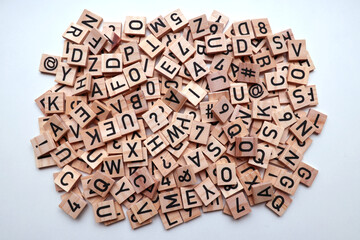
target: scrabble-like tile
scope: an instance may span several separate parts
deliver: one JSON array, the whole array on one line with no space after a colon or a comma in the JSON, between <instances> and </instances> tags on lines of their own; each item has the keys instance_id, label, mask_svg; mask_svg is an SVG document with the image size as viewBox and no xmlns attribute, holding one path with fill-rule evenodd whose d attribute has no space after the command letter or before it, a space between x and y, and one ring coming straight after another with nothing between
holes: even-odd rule
<instances>
[{"instance_id":1,"label":"scrabble-like tile","mask_svg":"<svg viewBox=\"0 0 360 240\"><path fill-rule=\"evenodd\" d=\"M236 137L236 145L235 143L236 151L236 156L239 157L253 157L257 155L258 142L258 138L256 137Z\"/></svg>"},{"instance_id":2,"label":"scrabble-like tile","mask_svg":"<svg viewBox=\"0 0 360 240\"><path fill-rule=\"evenodd\" d=\"M70 142L66 142L62 144L54 150L50 152L52 158L60 168L61 168L70 163L78 157L75 151L69 143Z\"/></svg>"},{"instance_id":3,"label":"scrabble-like tile","mask_svg":"<svg viewBox=\"0 0 360 240\"><path fill-rule=\"evenodd\" d=\"M187 99L187 100L195 106L196 106L200 103L199 102L203 100L207 93L205 89L204 89L199 85L193 81L190 82L185 86L181 92Z\"/></svg>"},{"instance_id":4,"label":"scrabble-like tile","mask_svg":"<svg viewBox=\"0 0 360 240\"><path fill-rule=\"evenodd\" d=\"M284 128L281 127L266 121L265 120L261 128L260 133L258 138L261 140L273 145L277 146L279 143L284 131Z\"/></svg>"},{"instance_id":5,"label":"scrabble-like tile","mask_svg":"<svg viewBox=\"0 0 360 240\"><path fill-rule=\"evenodd\" d=\"M39 157L44 155L55 149L56 147L55 143L49 132L45 131L45 132L31 139L31 143L33 148L34 154L36 158L40 158Z\"/></svg>"},{"instance_id":6,"label":"scrabble-like tile","mask_svg":"<svg viewBox=\"0 0 360 240\"><path fill-rule=\"evenodd\" d=\"M39 71L42 73L45 73L55 75L60 70L61 66L61 60L59 56L50 55L46 54L42 54L39 67Z\"/></svg>"},{"instance_id":7,"label":"scrabble-like tile","mask_svg":"<svg viewBox=\"0 0 360 240\"><path fill-rule=\"evenodd\" d=\"M306 60L307 58L306 41L304 40L289 40L287 41L288 53L288 57L289 61Z\"/></svg>"},{"instance_id":8,"label":"scrabble-like tile","mask_svg":"<svg viewBox=\"0 0 360 240\"><path fill-rule=\"evenodd\" d=\"M294 134L294 135L300 142L304 142L311 134L315 132L317 128L314 125L306 116L303 117L297 120L297 122L290 127L290 132Z\"/></svg>"},{"instance_id":9,"label":"scrabble-like tile","mask_svg":"<svg viewBox=\"0 0 360 240\"><path fill-rule=\"evenodd\" d=\"M267 18L263 18L265 19L255 19L251 20L252 25L254 32L256 38L260 38L265 37L272 34L271 28Z\"/></svg>"},{"instance_id":10,"label":"scrabble-like tile","mask_svg":"<svg viewBox=\"0 0 360 240\"><path fill-rule=\"evenodd\" d=\"M117 202L119 204L121 204L132 195L135 193L135 189L134 188L126 176L124 176L114 184L110 191L111 194Z\"/></svg>"},{"instance_id":11,"label":"scrabble-like tile","mask_svg":"<svg viewBox=\"0 0 360 240\"><path fill-rule=\"evenodd\" d=\"M106 201L101 201L94 204L93 205L93 212L95 217L95 221L98 223L116 219L117 217L116 211L115 208L114 200L108 200Z\"/></svg>"},{"instance_id":12,"label":"scrabble-like tile","mask_svg":"<svg viewBox=\"0 0 360 240\"><path fill-rule=\"evenodd\" d=\"M57 114L53 114L49 119L43 126L44 130L49 132L54 141L58 141L59 140L67 133L69 129L67 126Z\"/></svg>"},{"instance_id":13,"label":"scrabble-like tile","mask_svg":"<svg viewBox=\"0 0 360 240\"><path fill-rule=\"evenodd\" d=\"M229 88L231 99L231 104L241 104L248 103L249 101L249 95L248 88L246 83L231 83L230 86L230 90Z\"/></svg>"},{"instance_id":14,"label":"scrabble-like tile","mask_svg":"<svg viewBox=\"0 0 360 240\"><path fill-rule=\"evenodd\" d=\"M153 220L149 219L141 224L139 223L131 209L128 209L126 213L130 223L132 229L134 230L138 228L142 227L151 223L153 222L151 221Z\"/></svg>"},{"instance_id":15,"label":"scrabble-like tile","mask_svg":"<svg viewBox=\"0 0 360 240\"><path fill-rule=\"evenodd\" d=\"M169 124L169 122L168 120L162 112L159 106L155 106L143 114L142 117L146 123L153 133L157 132L160 129Z\"/></svg>"},{"instance_id":16,"label":"scrabble-like tile","mask_svg":"<svg viewBox=\"0 0 360 240\"><path fill-rule=\"evenodd\" d=\"M185 103L187 99L181 92L176 89L172 87L170 87L168 91L166 93L161 100L169 107L173 110L177 112L180 110Z\"/></svg>"},{"instance_id":17,"label":"scrabble-like tile","mask_svg":"<svg viewBox=\"0 0 360 240\"><path fill-rule=\"evenodd\" d=\"M205 36L205 40L206 52L208 54L215 54L219 53L224 52L227 50L226 45L226 38L224 34L222 33L217 33L211 35Z\"/></svg>"},{"instance_id":18,"label":"scrabble-like tile","mask_svg":"<svg viewBox=\"0 0 360 240\"><path fill-rule=\"evenodd\" d=\"M96 171L93 175L90 181L89 188L90 189L102 197L106 197L109 192L114 184L115 182L112 178L107 175L100 172L101 171Z\"/></svg>"},{"instance_id":19,"label":"scrabble-like tile","mask_svg":"<svg viewBox=\"0 0 360 240\"><path fill-rule=\"evenodd\" d=\"M67 63L72 66L76 66L85 67L87 64L88 57L89 53L89 49L88 46L82 45L78 45L74 44L70 46L69 50L68 59Z\"/></svg>"},{"instance_id":20,"label":"scrabble-like tile","mask_svg":"<svg viewBox=\"0 0 360 240\"><path fill-rule=\"evenodd\" d=\"M106 37L97 29L96 28L92 28L89 33L85 39L83 43L84 45L88 46L90 52L96 55L102 50L105 45L105 44L107 41Z\"/></svg>"},{"instance_id":21,"label":"scrabble-like tile","mask_svg":"<svg viewBox=\"0 0 360 240\"><path fill-rule=\"evenodd\" d=\"M216 165L217 181L217 185L219 186L230 185L234 185L237 183L236 178L237 180L235 168L235 163L221 163L217 164Z\"/></svg>"},{"instance_id":22,"label":"scrabble-like tile","mask_svg":"<svg viewBox=\"0 0 360 240\"><path fill-rule=\"evenodd\" d=\"M185 63L186 70L187 69L191 76L194 81L198 81L201 78L207 75L210 71L203 59L198 55L194 55L196 56L189 60Z\"/></svg>"},{"instance_id":23,"label":"scrabble-like tile","mask_svg":"<svg viewBox=\"0 0 360 240\"><path fill-rule=\"evenodd\" d=\"M197 121L192 121L191 128L189 136L189 141L205 145L207 143L210 132L210 127L212 126L208 123L201 122Z\"/></svg>"},{"instance_id":24,"label":"scrabble-like tile","mask_svg":"<svg viewBox=\"0 0 360 240\"><path fill-rule=\"evenodd\" d=\"M219 191L209 178L207 178L204 180L194 188L195 191L198 195L201 200L205 206L209 205L210 203L218 197L220 196L220 192Z\"/></svg>"},{"instance_id":25,"label":"scrabble-like tile","mask_svg":"<svg viewBox=\"0 0 360 240\"><path fill-rule=\"evenodd\" d=\"M165 49L165 45L157 39L154 35L151 34L149 35L139 43L139 47L149 56L152 58L154 58L160 54Z\"/></svg>"},{"instance_id":26,"label":"scrabble-like tile","mask_svg":"<svg viewBox=\"0 0 360 240\"><path fill-rule=\"evenodd\" d=\"M307 117L313 124L314 125L316 129L315 132L316 134L320 134L321 133L326 121L327 117L327 115L313 109L310 109L308 112Z\"/></svg>"},{"instance_id":27,"label":"scrabble-like tile","mask_svg":"<svg viewBox=\"0 0 360 240\"><path fill-rule=\"evenodd\" d=\"M169 50L174 54L177 59L178 59L183 63L187 61L196 51L194 47L182 36L181 36L169 46Z\"/></svg>"},{"instance_id":28,"label":"scrabble-like tile","mask_svg":"<svg viewBox=\"0 0 360 240\"><path fill-rule=\"evenodd\" d=\"M287 170L282 170L278 176L276 182L275 181L274 187L282 191L291 195L294 195L300 182L301 178L295 174L290 174L292 173L287 172Z\"/></svg>"},{"instance_id":29,"label":"scrabble-like tile","mask_svg":"<svg viewBox=\"0 0 360 240\"><path fill-rule=\"evenodd\" d=\"M263 182L262 181L260 174L258 170L254 170L249 172L247 171L243 174L241 176L239 180L244 188L245 193L249 196L252 195L252 187Z\"/></svg>"},{"instance_id":30,"label":"scrabble-like tile","mask_svg":"<svg viewBox=\"0 0 360 240\"><path fill-rule=\"evenodd\" d=\"M274 190L272 184L268 182L264 182L256 185L252 188L252 194L254 201L255 204L257 204L271 200L274 193Z\"/></svg>"},{"instance_id":31,"label":"scrabble-like tile","mask_svg":"<svg viewBox=\"0 0 360 240\"><path fill-rule=\"evenodd\" d=\"M161 192L159 195L161 210L164 213L172 212L178 210L182 209L183 207L181 196L179 188L175 188L174 190L166 192Z\"/></svg>"},{"instance_id":32,"label":"scrabble-like tile","mask_svg":"<svg viewBox=\"0 0 360 240\"><path fill-rule=\"evenodd\" d=\"M131 210L140 224L151 218L156 215L157 215L157 210L156 210L154 205L150 199L146 197L144 197L138 202L132 205Z\"/></svg>"},{"instance_id":33,"label":"scrabble-like tile","mask_svg":"<svg viewBox=\"0 0 360 240\"><path fill-rule=\"evenodd\" d=\"M167 22L170 26L173 32L177 32L184 28L188 23L188 21L183 14L180 9L176 9L164 17Z\"/></svg>"},{"instance_id":34,"label":"scrabble-like tile","mask_svg":"<svg viewBox=\"0 0 360 240\"><path fill-rule=\"evenodd\" d=\"M74 219L76 219L79 215L85 208L87 204L85 200L82 199L82 197L72 192L70 192L70 194L65 197L59 205L59 206L63 211L69 215Z\"/></svg>"},{"instance_id":35,"label":"scrabble-like tile","mask_svg":"<svg viewBox=\"0 0 360 240\"><path fill-rule=\"evenodd\" d=\"M54 183L62 189L67 192L69 192L74 186L81 176L81 174L73 168L68 165L66 165L57 176L54 180Z\"/></svg>"},{"instance_id":36,"label":"scrabble-like tile","mask_svg":"<svg viewBox=\"0 0 360 240\"><path fill-rule=\"evenodd\" d=\"M146 167L140 167L142 168L138 168L133 174L129 176L129 180L131 184L132 184L134 188L136 193L139 193L143 191L147 188L154 184L154 181Z\"/></svg>"},{"instance_id":37,"label":"scrabble-like tile","mask_svg":"<svg viewBox=\"0 0 360 240\"><path fill-rule=\"evenodd\" d=\"M189 20L189 26L194 40L199 39L205 36L210 34L209 25L207 18L205 14L199 16Z\"/></svg>"},{"instance_id":38,"label":"scrabble-like tile","mask_svg":"<svg viewBox=\"0 0 360 240\"><path fill-rule=\"evenodd\" d=\"M159 213L160 217L165 229L168 230L181 224L184 222L180 213L180 211L174 211L166 213L163 213L160 209Z\"/></svg>"},{"instance_id":39,"label":"scrabble-like tile","mask_svg":"<svg viewBox=\"0 0 360 240\"><path fill-rule=\"evenodd\" d=\"M159 39L171 31L171 29L170 25L165 18L160 15L152 21L148 23L147 22L147 27L152 34L157 38Z\"/></svg>"},{"instance_id":40,"label":"scrabble-like tile","mask_svg":"<svg viewBox=\"0 0 360 240\"><path fill-rule=\"evenodd\" d=\"M168 151L163 151L163 152L155 157L152 161L163 176L166 176L173 171L178 167L178 163L176 161L171 155Z\"/></svg>"},{"instance_id":41,"label":"scrabble-like tile","mask_svg":"<svg viewBox=\"0 0 360 240\"><path fill-rule=\"evenodd\" d=\"M85 37L88 35L89 31L89 29L85 27L78 24L71 23L62 36L63 38L68 40L73 43L80 44L84 41Z\"/></svg>"},{"instance_id":42,"label":"scrabble-like tile","mask_svg":"<svg viewBox=\"0 0 360 240\"><path fill-rule=\"evenodd\" d=\"M273 56L285 53L288 51L286 42L285 41L281 33L276 33L278 34L271 35L267 35L266 37L266 41L269 47L269 49L270 51Z\"/></svg>"},{"instance_id":43,"label":"scrabble-like tile","mask_svg":"<svg viewBox=\"0 0 360 240\"><path fill-rule=\"evenodd\" d=\"M296 175L301 178L300 182L306 186L309 187L312 185L318 173L318 170L303 162L299 162L301 163L298 166L298 167L295 172Z\"/></svg>"},{"instance_id":44,"label":"scrabble-like tile","mask_svg":"<svg viewBox=\"0 0 360 240\"><path fill-rule=\"evenodd\" d=\"M123 71L124 74L130 88L146 82L147 78L143 69L140 63L138 62L124 68Z\"/></svg>"},{"instance_id":45,"label":"scrabble-like tile","mask_svg":"<svg viewBox=\"0 0 360 240\"><path fill-rule=\"evenodd\" d=\"M127 16L124 25L124 33L130 35L143 36L145 35L146 27L146 17Z\"/></svg>"},{"instance_id":46,"label":"scrabble-like tile","mask_svg":"<svg viewBox=\"0 0 360 240\"><path fill-rule=\"evenodd\" d=\"M249 204L243 192L240 192L228 198L227 197L226 202L232 215L234 219L238 219L250 213L251 211L250 205Z\"/></svg>"},{"instance_id":47,"label":"scrabble-like tile","mask_svg":"<svg viewBox=\"0 0 360 240\"><path fill-rule=\"evenodd\" d=\"M233 112L234 109L232 105L228 99L224 96L222 96L213 107L212 110L212 111L217 119L222 123L228 122L227 121Z\"/></svg>"},{"instance_id":48,"label":"scrabble-like tile","mask_svg":"<svg viewBox=\"0 0 360 240\"><path fill-rule=\"evenodd\" d=\"M170 79L173 79L179 71L180 69L180 65L178 65L178 64L167 57L165 56L163 56L159 61L155 67L155 69L165 76Z\"/></svg>"},{"instance_id":49,"label":"scrabble-like tile","mask_svg":"<svg viewBox=\"0 0 360 240\"><path fill-rule=\"evenodd\" d=\"M232 37L232 44L234 55L235 57L239 57L252 55L251 39L249 37L239 36L234 36L236 37Z\"/></svg>"},{"instance_id":50,"label":"scrabble-like tile","mask_svg":"<svg viewBox=\"0 0 360 240\"><path fill-rule=\"evenodd\" d=\"M112 74L121 73L123 70L123 65L122 54L118 53L114 53L116 54L102 54L101 57L101 69L102 73L114 73Z\"/></svg>"},{"instance_id":51,"label":"scrabble-like tile","mask_svg":"<svg viewBox=\"0 0 360 240\"><path fill-rule=\"evenodd\" d=\"M217 160L225 153L226 149L221 143L212 136L210 136L206 145L206 147L203 151L203 152L210 160L214 162Z\"/></svg>"},{"instance_id":52,"label":"scrabble-like tile","mask_svg":"<svg viewBox=\"0 0 360 240\"><path fill-rule=\"evenodd\" d=\"M285 212L289 206L291 204L292 200L287 194L280 191L276 191L273 195L273 196L272 200L267 203L266 206L275 213L279 216L282 216Z\"/></svg>"},{"instance_id":53,"label":"scrabble-like tile","mask_svg":"<svg viewBox=\"0 0 360 240\"><path fill-rule=\"evenodd\" d=\"M180 187L191 186L195 184L196 184L197 181L195 173L192 166L188 165L184 165L186 166L179 167L174 171L174 175L176 182L177 186Z\"/></svg>"},{"instance_id":54,"label":"scrabble-like tile","mask_svg":"<svg viewBox=\"0 0 360 240\"><path fill-rule=\"evenodd\" d=\"M92 12L86 9L85 8L78 20L77 23L79 25L89 29L98 28L102 22L103 18Z\"/></svg>"}]
</instances>

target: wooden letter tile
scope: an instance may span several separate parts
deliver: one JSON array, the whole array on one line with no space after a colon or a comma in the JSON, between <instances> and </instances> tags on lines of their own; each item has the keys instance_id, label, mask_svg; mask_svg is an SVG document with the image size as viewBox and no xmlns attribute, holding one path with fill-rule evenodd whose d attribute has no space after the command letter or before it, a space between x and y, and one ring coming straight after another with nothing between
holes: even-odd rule
<instances>
[{"instance_id":1,"label":"wooden letter tile","mask_svg":"<svg viewBox=\"0 0 360 240\"><path fill-rule=\"evenodd\" d=\"M301 183L308 187L310 187L315 179L318 173L318 170L314 168L303 162L301 162L295 172L296 175L301 178Z\"/></svg>"},{"instance_id":2,"label":"wooden letter tile","mask_svg":"<svg viewBox=\"0 0 360 240\"><path fill-rule=\"evenodd\" d=\"M164 213L166 213L178 210L183 208L183 206L180 192L179 188L175 188L174 190L166 192L161 192L159 195L160 203L161 207L161 211Z\"/></svg>"},{"instance_id":3,"label":"wooden letter tile","mask_svg":"<svg viewBox=\"0 0 360 240\"><path fill-rule=\"evenodd\" d=\"M228 198L227 197L226 202L234 219L238 219L250 213L251 211L250 205L249 204L243 192L240 192Z\"/></svg>"},{"instance_id":4,"label":"wooden letter tile","mask_svg":"<svg viewBox=\"0 0 360 240\"><path fill-rule=\"evenodd\" d=\"M275 213L279 216L282 216L289 206L291 204L292 200L287 194L280 191L276 191L273 196L272 200L267 203L266 206Z\"/></svg>"},{"instance_id":5,"label":"wooden letter tile","mask_svg":"<svg viewBox=\"0 0 360 240\"><path fill-rule=\"evenodd\" d=\"M54 183L65 191L68 192L71 190L81 176L81 174L73 168L68 165L66 165L57 176L54 180Z\"/></svg>"},{"instance_id":6,"label":"wooden letter tile","mask_svg":"<svg viewBox=\"0 0 360 240\"><path fill-rule=\"evenodd\" d=\"M255 205L256 204L264 202L271 200L274 193L274 190L272 184L268 182L264 182L256 185L252 188L253 193L252 194L254 201Z\"/></svg>"},{"instance_id":7,"label":"wooden letter tile","mask_svg":"<svg viewBox=\"0 0 360 240\"><path fill-rule=\"evenodd\" d=\"M114 200L108 200L106 201L101 201L94 204L93 205L93 210L95 218L95 220L97 223L104 222L111 220L113 220L117 218L117 215L115 209Z\"/></svg>"},{"instance_id":8,"label":"wooden letter tile","mask_svg":"<svg viewBox=\"0 0 360 240\"><path fill-rule=\"evenodd\" d=\"M114 184L115 182L112 178L107 175L100 172L101 171L96 171L96 172L92 177L90 181L89 188L90 189L102 197L106 197L109 192Z\"/></svg>"},{"instance_id":9,"label":"wooden letter tile","mask_svg":"<svg viewBox=\"0 0 360 240\"><path fill-rule=\"evenodd\" d=\"M70 192L70 194L65 197L59 205L59 206L63 211L69 215L74 219L76 219L79 215L85 208L87 204L88 203L84 200L78 195L72 192Z\"/></svg>"},{"instance_id":10,"label":"wooden letter tile","mask_svg":"<svg viewBox=\"0 0 360 240\"><path fill-rule=\"evenodd\" d=\"M265 121L264 122L260 130L259 139L261 140L276 146L278 145L283 134L284 130L285 129L269 122Z\"/></svg>"},{"instance_id":11,"label":"wooden letter tile","mask_svg":"<svg viewBox=\"0 0 360 240\"><path fill-rule=\"evenodd\" d=\"M237 180L235 168L235 163L222 163L220 164L216 164L217 181L217 185L219 186L230 185L234 185L237 183L236 178Z\"/></svg>"},{"instance_id":12,"label":"wooden letter tile","mask_svg":"<svg viewBox=\"0 0 360 240\"><path fill-rule=\"evenodd\" d=\"M287 172L287 170L282 170L277 178L276 183L275 181L274 187L282 191L291 195L294 195L300 182L301 178L295 174L290 174L292 173Z\"/></svg>"},{"instance_id":13,"label":"wooden letter tile","mask_svg":"<svg viewBox=\"0 0 360 240\"><path fill-rule=\"evenodd\" d=\"M145 197L138 202L132 205L130 209L131 209L139 223L141 224L147 220L151 218L157 214L157 211L153 203L149 198Z\"/></svg>"},{"instance_id":14,"label":"wooden letter tile","mask_svg":"<svg viewBox=\"0 0 360 240\"><path fill-rule=\"evenodd\" d=\"M211 178L207 178L204 180L194 188L195 191L198 195L205 206L209 205L210 203L218 197L220 196L220 192L219 191L210 179Z\"/></svg>"},{"instance_id":15,"label":"wooden letter tile","mask_svg":"<svg viewBox=\"0 0 360 240\"><path fill-rule=\"evenodd\" d=\"M236 156L239 157L253 157L257 155L258 138L256 137L236 137L236 146L235 144L236 150Z\"/></svg>"}]
</instances>

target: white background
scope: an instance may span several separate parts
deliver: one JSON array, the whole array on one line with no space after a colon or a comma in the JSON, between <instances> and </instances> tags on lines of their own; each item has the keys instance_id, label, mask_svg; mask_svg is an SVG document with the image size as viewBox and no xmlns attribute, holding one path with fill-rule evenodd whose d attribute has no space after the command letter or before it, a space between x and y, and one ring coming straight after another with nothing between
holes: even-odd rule
<instances>
[{"instance_id":1,"label":"white background","mask_svg":"<svg viewBox=\"0 0 360 240\"><path fill-rule=\"evenodd\" d=\"M281 239L357 239L360 234L359 175L359 120L358 90L360 86L359 73L360 1L227 1L221 0L215 1L183 0L174 2L149 0L117 1L110 2L101 0L95 1L8 1L0 0L0 11L1 34L0 41L0 104L1 108L0 127L1 168L0 173L0 239L168 239L220 239L272 238ZM124 21L126 16L146 16L149 22L159 15L165 15L173 10L180 8L188 19L204 13L208 15L215 9L229 16L231 21L268 17L273 33L292 27L296 39L307 39L307 48L316 66L316 70L310 76L309 84L316 84L319 98L318 110L328 114L328 120L321 135L313 137L313 144L305 154L304 161L319 169L319 174L311 188L300 186L294 197L293 202L282 218L278 217L263 205L254 207L251 214L237 221L219 212L204 214L199 218L169 231L165 231L159 218L155 219L151 225L132 231L128 220L107 227L95 223L91 207L87 207L78 220L74 221L59 208L60 196L54 189L52 174L56 169L36 170L30 139L38 134L37 118L41 115L34 102L35 98L54 85L54 77L40 74L38 68L42 53L62 55L63 40L61 36L71 22L76 22L85 7L103 17L105 21Z\"/></svg>"}]
</instances>

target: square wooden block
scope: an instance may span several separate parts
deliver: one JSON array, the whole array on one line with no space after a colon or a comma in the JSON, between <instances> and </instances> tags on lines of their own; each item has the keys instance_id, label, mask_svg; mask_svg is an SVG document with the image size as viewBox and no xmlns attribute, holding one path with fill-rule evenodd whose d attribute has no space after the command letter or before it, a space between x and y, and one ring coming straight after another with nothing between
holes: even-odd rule
<instances>
[{"instance_id":1,"label":"square wooden block","mask_svg":"<svg viewBox=\"0 0 360 240\"><path fill-rule=\"evenodd\" d=\"M194 188L196 192L205 206L209 205L210 203L218 197L220 196L220 192L219 191L210 179L211 178L207 178L204 180Z\"/></svg>"},{"instance_id":2,"label":"square wooden block","mask_svg":"<svg viewBox=\"0 0 360 240\"><path fill-rule=\"evenodd\" d=\"M291 204L292 200L286 193L277 190L273 195L273 196L272 200L267 203L266 206L275 213L279 216L282 216L285 212L289 206Z\"/></svg>"},{"instance_id":3,"label":"square wooden block","mask_svg":"<svg viewBox=\"0 0 360 240\"><path fill-rule=\"evenodd\" d=\"M236 145L235 143L236 151L236 156L241 157L253 157L257 155L258 138L256 137L236 137Z\"/></svg>"},{"instance_id":4,"label":"square wooden block","mask_svg":"<svg viewBox=\"0 0 360 240\"><path fill-rule=\"evenodd\" d=\"M102 197L106 197L109 192L114 184L115 182L112 178L107 175L100 172L101 171L96 171L93 175L90 181L89 188L90 189Z\"/></svg>"},{"instance_id":5,"label":"square wooden block","mask_svg":"<svg viewBox=\"0 0 360 240\"><path fill-rule=\"evenodd\" d=\"M196 175L195 174L192 166L188 165L186 165L184 166L178 167L174 172L175 182L176 180L176 185L179 187L191 186L197 183Z\"/></svg>"},{"instance_id":6,"label":"square wooden block","mask_svg":"<svg viewBox=\"0 0 360 240\"><path fill-rule=\"evenodd\" d=\"M68 141L62 144L50 153L53 159L60 168L61 168L68 164L77 158L79 158L78 157L75 151Z\"/></svg>"},{"instance_id":7,"label":"square wooden block","mask_svg":"<svg viewBox=\"0 0 360 240\"><path fill-rule=\"evenodd\" d=\"M182 36L181 36L169 46L169 49L176 57L178 59L183 63L187 61L196 51L194 47Z\"/></svg>"},{"instance_id":8,"label":"square wooden block","mask_svg":"<svg viewBox=\"0 0 360 240\"><path fill-rule=\"evenodd\" d=\"M85 208L87 204L87 202L86 201L82 199L82 197L72 192L69 193L62 201L59 205L60 208L66 213L74 219L76 219L79 215Z\"/></svg>"},{"instance_id":9,"label":"square wooden block","mask_svg":"<svg viewBox=\"0 0 360 240\"><path fill-rule=\"evenodd\" d=\"M272 183L266 182L255 185L252 189L252 193L253 199L255 204L257 204L271 200L274 193L274 189L273 188Z\"/></svg>"},{"instance_id":10,"label":"square wooden block","mask_svg":"<svg viewBox=\"0 0 360 240\"><path fill-rule=\"evenodd\" d=\"M81 102L70 112L70 116L79 124L81 128L83 128L89 124L96 116L96 113L91 109L89 105L88 106L85 102Z\"/></svg>"},{"instance_id":11,"label":"square wooden block","mask_svg":"<svg viewBox=\"0 0 360 240\"><path fill-rule=\"evenodd\" d=\"M175 159L172 156L168 151L165 151L155 157L152 161L163 176L166 176L173 171L179 166Z\"/></svg>"},{"instance_id":12,"label":"square wooden block","mask_svg":"<svg viewBox=\"0 0 360 240\"><path fill-rule=\"evenodd\" d=\"M114 200L106 200L108 201L103 201L97 202L93 204L93 212L95 217L95 221L98 223L116 219L117 217L116 211L115 208Z\"/></svg>"},{"instance_id":13,"label":"square wooden block","mask_svg":"<svg viewBox=\"0 0 360 240\"><path fill-rule=\"evenodd\" d=\"M238 219L250 213L251 211L250 205L249 204L243 192L239 192L231 197L227 198L226 201L228 207L234 219Z\"/></svg>"},{"instance_id":14,"label":"square wooden block","mask_svg":"<svg viewBox=\"0 0 360 240\"><path fill-rule=\"evenodd\" d=\"M54 183L65 191L68 192L72 189L78 180L81 176L81 174L73 168L68 165L66 165L57 176L54 181Z\"/></svg>"},{"instance_id":15,"label":"square wooden block","mask_svg":"<svg viewBox=\"0 0 360 240\"><path fill-rule=\"evenodd\" d=\"M235 166L236 168L235 163L221 163L217 164L216 165L217 184L218 186L231 185L235 185L237 182L237 180Z\"/></svg>"},{"instance_id":16,"label":"square wooden block","mask_svg":"<svg viewBox=\"0 0 360 240\"><path fill-rule=\"evenodd\" d=\"M307 60L307 59L306 40L289 40L287 41L288 53L288 57L289 61Z\"/></svg>"},{"instance_id":17,"label":"square wooden block","mask_svg":"<svg viewBox=\"0 0 360 240\"><path fill-rule=\"evenodd\" d=\"M307 138L308 139L311 134L315 132L317 128L314 125L306 116L303 117L297 120L297 122L290 127L290 132L294 134L294 135L300 142L304 142Z\"/></svg>"},{"instance_id":18,"label":"square wooden block","mask_svg":"<svg viewBox=\"0 0 360 240\"><path fill-rule=\"evenodd\" d=\"M189 137L189 141L205 145L207 143L210 132L210 127L212 126L208 123L201 122L197 121L192 121L190 133Z\"/></svg>"},{"instance_id":19,"label":"square wooden block","mask_svg":"<svg viewBox=\"0 0 360 240\"><path fill-rule=\"evenodd\" d=\"M309 187L312 185L318 173L318 170L303 162L300 162L299 166L298 167L295 172L296 175L301 178L300 182L306 186Z\"/></svg>"},{"instance_id":20,"label":"square wooden block","mask_svg":"<svg viewBox=\"0 0 360 240\"><path fill-rule=\"evenodd\" d=\"M132 195L135 193L135 189L134 188L130 182L127 177L124 176L114 184L110 191L111 194L118 203L121 204Z\"/></svg>"},{"instance_id":21,"label":"square wooden block","mask_svg":"<svg viewBox=\"0 0 360 240\"><path fill-rule=\"evenodd\" d=\"M166 192L162 192L159 194L159 198L160 202L161 210L163 213L166 213L178 210L183 208L183 206L180 192L179 188L175 188L174 190Z\"/></svg>"},{"instance_id":22,"label":"square wooden block","mask_svg":"<svg viewBox=\"0 0 360 240\"><path fill-rule=\"evenodd\" d=\"M146 17L128 16L127 15L124 25L124 33L128 35L145 36L146 28Z\"/></svg>"},{"instance_id":23,"label":"square wooden block","mask_svg":"<svg viewBox=\"0 0 360 240\"><path fill-rule=\"evenodd\" d=\"M233 113L234 108L233 107L229 100L224 96L222 96L214 106L212 109L212 111L217 119L222 123L225 123Z\"/></svg>"},{"instance_id":24,"label":"square wooden block","mask_svg":"<svg viewBox=\"0 0 360 240\"><path fill-rule=\"evenodd\" d=\"M33 148L34 153L37 158L48 153L57 147L54 141L49 132L45 131L45 132L31 139L31 143Z\"/></svg>"},{"instance_id":25,"label":"square wooden block","mask_svg":"<svg viewBox=\"0 0 360 240\"><path fill-rule=\"evenodd\" d=\"M132 205L130 209L131 209L134 214L136 218L140 224L151 218L156 215L157 215L157 211L153 203L149 198L145 197L138 202Z\"/></svg>"},{"instance_id":26,"label":"square wooden block","mask_svg":"<svg viewBox=\"0 0 360 240\"><path fill-rule=\"evenodd\" d=\"M277 146L279 143L284 131L284 128L278 126L269 122L265 121L264 122L261 128L260 133L258 138L261 140L273 145Z\"/></svg>"},{"instance_id":27,"label":"square wooden block","mask_svg":"<svg viewBox=\"0 0 360 240\"><path fill-rule=\"evenodd\" d=\"M142 168L138 168L133 174L129 176L129 180L133 186L137 194L143 191L155 183L148 170L146 167L140 167Z\"/></svg>"},{"instance_id":28,"label":"square wooden block","mask_svg":"<svg viewBox=\"0 0 360 240\"><path fill-rule=\"evenodd\" d=\"M315 109L310 109L308 112L307 117L313 124L314 125L316 129L315 132L316 134L320 134L321 133L326 121L327 117L327 115L318 111L314 110Z\"/></svg>"},{"instance_id":29,"label":"square wooden block","mask_svg":"<svg viewBox=\"0 0 360 240\"><path fill-rule=\"evenodd\" d=\"M291 195L294 195L300 182L301 178L296 175L297 174L292 174L288 172L286 171L288 170L282 170L278 176L276 181L274 185L274 187L282 191Z\"/></svg>"}]
</instances>

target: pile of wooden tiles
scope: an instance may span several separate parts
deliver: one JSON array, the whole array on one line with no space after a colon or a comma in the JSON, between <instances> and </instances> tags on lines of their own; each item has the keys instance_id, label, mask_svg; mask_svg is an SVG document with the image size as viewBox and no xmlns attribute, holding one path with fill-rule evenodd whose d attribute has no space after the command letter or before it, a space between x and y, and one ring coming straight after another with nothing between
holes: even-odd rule
<instances>
[{"instance_id":1,"label":"pile of wooden tiles","mask_svg":"<svg viewBox=\"0 0 360 240\"><path fill-rule=\"evenodd\" d=\"M154 216L159 215L166 230L200 216L202 212L220 211L237 219L249 214L252 206L263 203L280 217L289 206L300 183L308 187L312 185L318 171L301 160L312 142L311 135L321 133L327 116L313 109L305 110L318 104L316 85L308 85L309 74L315 67L306 48L306 40L295 40L291 29L273 34L267 18L234 22L224 31L230 18L214 10L209 18L203 15L187 20L180 10L175 10L164 17L160 16L149 22L143 17L126 17L125 23L115 22L101 22L103 18L85 9L76 24L72 22L63 35L65 40L62 56L42 55L39 72L55 75L56 85L35 100L37 105L45 116L39 118L40 135L31 140L38 168L57 166L60 170L53 174L56 191L63 193L59 207L75 219L90 202L96 222L108 225L125 219L123 205L127 209L126 214L133 229L149 224Z\"/></svg>"}]
</instances>

